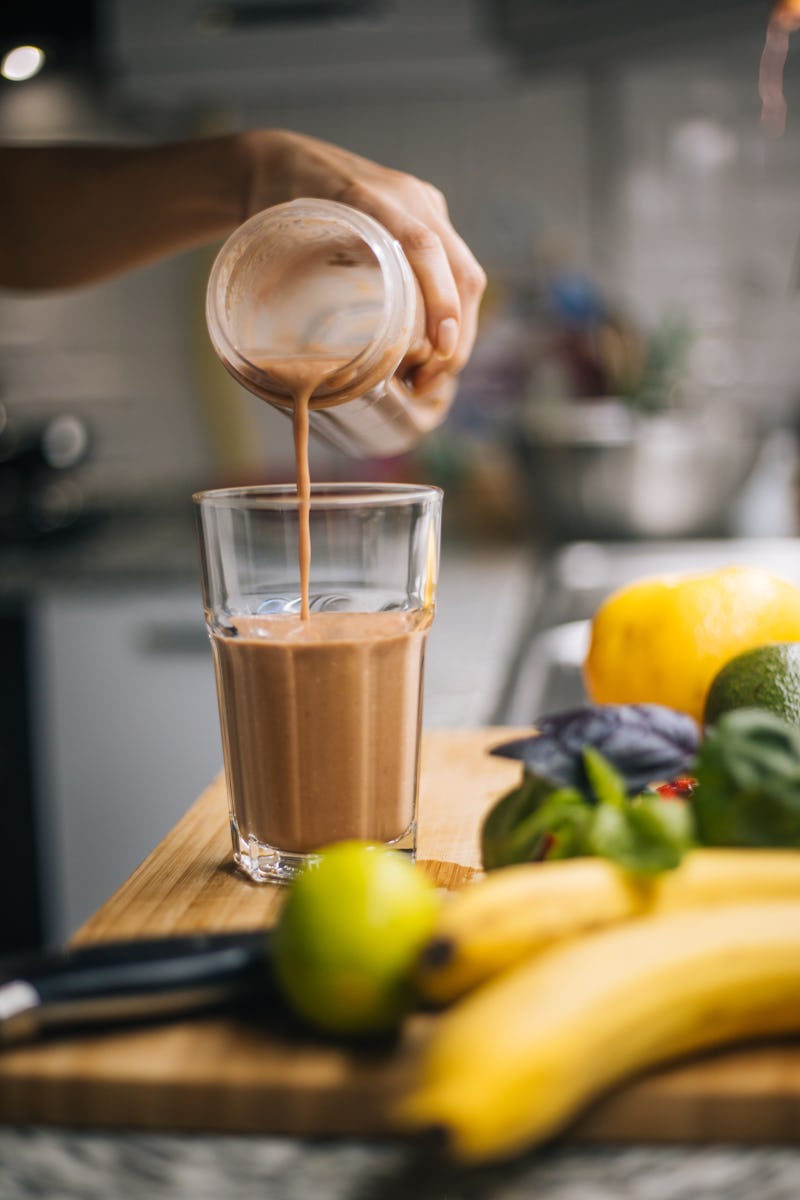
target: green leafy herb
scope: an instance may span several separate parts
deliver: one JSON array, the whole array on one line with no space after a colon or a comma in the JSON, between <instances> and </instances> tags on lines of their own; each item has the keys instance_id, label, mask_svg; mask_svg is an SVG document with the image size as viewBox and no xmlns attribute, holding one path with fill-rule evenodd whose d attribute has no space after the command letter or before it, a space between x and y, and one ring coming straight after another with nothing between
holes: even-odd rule
<instances>
[{"instance_id":1,"label":"green leafy herb","mask_svg":"<svg viewBox=\"0 0 800 1200\"><path fill-rule=\"evenodd\" d=\"M610 808L621 808L628 798L623 778L601 752L591 746L586 746L582 752L582 756L585 774L594 797L600 805Z\"/></svg>"},{"instance_id":2,"label":"green leafy herb","mask_svg":"<svg viewBox=\"0 0 800 1200\"><path fill-rule=\"evenodd\" d=\"M516 862L539 861L550 855L555 835L559 832L568 846L575 840L571 827L573 823L579 824L586 806L584 799L577 789L555 787L547 781L527 773L518 787L505 794L493 807L484 821L481 833L482 862L487 871ZM574 816L574 809L581 813L580 817Z\"/></svg>"},{"instance_id":3,"label":"green leafy herb","mask_svg":"<svg viewBox=\"0 0 800 1200\"><path fill-rule=\"evenodd\" d=\"M583 747L581 776L587 780L584 788L559 787L527 771L520 786L502 797L487 816L482 832L482 854L484 869L490 870L513 863L592 855L609 858L633 873L649 874L674 868L693 841L691 813L685 804L661 799L656 793L628 794L623 777L600 751L591 745Z\"/></svg>"},{"instance_id":4,"label":"green leafy herb","mask_svg":"<svg viewBox=\"0 0 800 1200\"><path fill-rule=\"evenodd\" d=\"M800 730L774 714L757 709L738 709L723 715L708 732L700 748L696 770L697 785L692 801L700 842L709 845L768 847L800 847Z\"/></svg>"},{"instance_id":5,"label":"green leafy herb","mask_svg":"<svg viewBox=\"0 0 800 1200\"><path fill-rule=\"evenodd\" d=\"M589 849L593 854L611 859L629 871L641 874L651 874L673 869L679 865L685 852L693 843L693 829L690 809L680 802L662 800L653 795L644 794L618 807L607 804L598 806L592 828Z\"/></svg>"},{"instance_id":6,"label":"green leafy herb","mask_svg":"<svg viewBox=\"0 0 800 1200\"><path fill-rule=\"evenodd\" d=\"M553 785L577 787L590 796L583 751L588 747L599 751L621 777L627 794L635 794L656 780L668 780L684 773L695 760L700 734L698 724L688 715L658 704L585 705L537 719L537 734L500 745L491 750L493 754L522 761L527 773L550 781Z\"/></svg>"},{"instance_id":7,"label":"green leafy herb","mask_svg":"<svg viewBox=\"0 0 800 1200\"><path fill-rule=\"evenodd\" d=\"M691 845L800 848L800 728L765 710L741 709L726 713L696 744L689 718L655 706L592 706L555 715L540 721L541 735L501 746L493 752L523 760L524 774L521 785L501 798L487 816L482 833L483 863L487 870L512 863L589 855L606 857L633 873L650 874L675 868ZM697 783L688 801L666 798L646 784L690 774Z\"/></svg>"}]
</instances>

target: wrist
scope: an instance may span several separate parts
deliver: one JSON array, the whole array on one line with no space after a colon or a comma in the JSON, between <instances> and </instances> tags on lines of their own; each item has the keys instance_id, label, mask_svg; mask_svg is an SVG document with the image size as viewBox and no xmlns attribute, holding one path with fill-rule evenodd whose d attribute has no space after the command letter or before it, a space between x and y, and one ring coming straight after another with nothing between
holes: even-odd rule
<instances>
[{"instance_id":1,"label":"wrist","mask_svg":"<svg viewBox=\"0 0 800 1200\"><path fill-rule=\"evenodd\" d=\"M231 136L231 150L236 163L236 176L239 186L240 222L260 211L291 198L290 167L292 155L292 134L276 129L258 129L239 132Z\"/></svg>"},{"instance_id":2,"label":"wrist","mask_svg":"<svg viewBox=\"0 0 800 1200\"><path fill-rule=\"evenodd\" d=\"M185 143L185 163L186 177L179 191L185 198L193 192L193 200L200 210L197 215L207 227L207 231L215 236L226 236L246 219L246 199L250 185L250 165L239 134L228 134Z\"/></svg>"}]
</instances>

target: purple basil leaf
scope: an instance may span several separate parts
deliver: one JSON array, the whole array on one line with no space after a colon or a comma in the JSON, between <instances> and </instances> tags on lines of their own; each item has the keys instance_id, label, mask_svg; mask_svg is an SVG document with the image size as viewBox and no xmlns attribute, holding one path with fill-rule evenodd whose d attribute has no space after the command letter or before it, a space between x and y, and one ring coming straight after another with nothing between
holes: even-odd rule
<instances>
[{"instance_id":1,"label":"purple basil leaf","mask_svg":"<svg viewBox=\"0 0 800 1200\"><path fill-rule=\"evenodd\" d=\"M687 715L658 704L631 704L627 705L590 705L547 716L536 722L537 734L503 744L492 749L491 754L521 761L527 771L560 786L569 786L587 790L588 782L583 763L583 748L591 745L603 755L623 779L629 794L635 794L651 783L674 778L690 770L694 763L699 745L700 731L695 721Z\"/></svg>"}]
</instances>

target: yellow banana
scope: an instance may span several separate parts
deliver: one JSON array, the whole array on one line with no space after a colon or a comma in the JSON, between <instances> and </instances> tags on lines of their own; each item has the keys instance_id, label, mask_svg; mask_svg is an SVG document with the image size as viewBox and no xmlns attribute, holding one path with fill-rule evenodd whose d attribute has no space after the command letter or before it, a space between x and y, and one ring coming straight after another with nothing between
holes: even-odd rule
<instances>
[{"instance_id":1,"label":"yellow banana","mask_svg":"<svg viewBox=\"0 0 800 1200\"><path fill-rule=\"evenodd\" d=\"M416 983L420 996L435 1003L446 1003L555 940L644 913L658 912L741 899L800 899L800 850L704 849L691 852L677 869L647 878L632 876L605 859L585 858L512 866L496 870L452 894L443 908L433 938L424 949L417 970Z\"/></svg>"},{"instance_id":2,"label":"yellow banana","mask_svg":"<svg viewBox=\"0 0 800 1200\"><path fill-rule=\"evenodd\" d=\"M740 1039L800 1031L800 901L729 904L641 917L553 945L479 989L438 1017L422 1053L416 1083L399 1104L396 1116L404 1129L443 1128L457 1159L475 1162L508 1156L551 1137L573 1119L589 1101L633 1073L688 1053Z\"/></svg>"},{"instance_id":3,"label":"yellow banana","mask_svg":"<svg viewBox=\"0 0 800 1200\"><path fill-rule=\"evenodd\" d=\"M426 999L439 1003L448 1002L531 952L559 938L631 916L641 908L641 897L634 879L605 859L583 858L544 863L515 865L498 869L447 896L432 937L420 956L416 978L417 991ZM800 857L798 853L798 886L800 890Z\"/></svg>"}]
</instances>

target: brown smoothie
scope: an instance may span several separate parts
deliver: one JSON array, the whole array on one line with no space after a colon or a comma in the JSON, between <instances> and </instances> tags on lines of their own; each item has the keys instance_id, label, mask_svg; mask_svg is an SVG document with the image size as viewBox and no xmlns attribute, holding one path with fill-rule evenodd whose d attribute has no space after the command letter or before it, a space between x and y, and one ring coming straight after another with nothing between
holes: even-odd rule
<instances>
[{"instance_id":1,"label":"brown smoothie","mask_svg":"<svg viewBox=\"0 0 800 1200\"><path fill-rule=\"evenodd\" d=\"M417 782L423 658L431 612L321 613L304 620L288 614L237 618L234 633L212 635L229 790L240 837L291 852L308 852L339 839L358 838L389 842L400 839L413 823Z\"/></svg>"}]
</instances>

